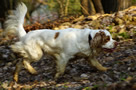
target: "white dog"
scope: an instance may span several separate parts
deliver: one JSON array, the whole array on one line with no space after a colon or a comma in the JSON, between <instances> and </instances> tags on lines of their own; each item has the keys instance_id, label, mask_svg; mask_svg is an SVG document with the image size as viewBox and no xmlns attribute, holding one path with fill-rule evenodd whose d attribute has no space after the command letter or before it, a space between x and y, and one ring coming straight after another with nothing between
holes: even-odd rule
<instances>
[{"instance_id":1,"label":"white dog","mask_svg":"<svg viewBox=\"0 0 136 90\"><path fill-rule=\"evenodd\" d=\"M64 73L66 66L69 60L70 59L74 57L76 55L82 55L88 57L89 63L93 66L97 68L98 70L105 71L108 69L104 67L96 60L96 56L104 49L110 50L112 51L117 45L116 41L112 39L111 35L110 34L107 30L100 30L82 29L78 29L70 28L62 30L53 30L45 29L32 31L26 34L26 33L23 27L24 19L25 15L27 11L27 6L26 8L25 4L21 3L22 4L19 4L15 11L13 15L9 15L8 18L5 23L5 31L8 32L15 32L18 37L19 37L19 41L17 42L13 45L11 45L12 50L15 52L20 54L23 58L23 60L18 62L16 66L15 74L14 75L14 80L17 81L18 81L18 75L20 71L23 67L27 69L30 73L35 74L38 72L29 64L36 61L39 61L43 54L49 54L55 57L56 59L56 67L57 72L55 76L56 79Z\"/></svg>"}]
</instances>

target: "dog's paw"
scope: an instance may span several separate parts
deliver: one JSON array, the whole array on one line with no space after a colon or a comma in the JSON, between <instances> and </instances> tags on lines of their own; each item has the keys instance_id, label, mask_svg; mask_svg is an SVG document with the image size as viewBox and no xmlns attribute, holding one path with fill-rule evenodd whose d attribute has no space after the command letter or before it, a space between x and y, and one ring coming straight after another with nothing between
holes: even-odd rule
<instances>
[{"instance_id":1,"label":"dog's paw","mask_svg":"<svg viewBox=\"0 0 136 90\"><path fill-rule=\"evenodd\" d=\"M60 75L61 74L57 73L55 75L55 80L59 80L58 79Z\"/></svg>"},{"instance_id":2,"label":"dog's paw","mask_svg":"<svg viewBox=\"0 0 136 90\"><path fill-rule=\"evenodd\" d=\"M14 80L14 81L18 82L18 75L16 73L13 78Z\"/></svg>"},{"instance_id":3,"label":"dog's paw","mask_svg":"<svg viewBox=\"0 0 136 90\"><path fill-rule=\"evenodd\" d=\"M101 68L98 68L98 70L105 72L110 68L103 67L99 67Z\"/></svg>"},{"instance_id":4,"label":"dog's paw","mask_svg":"<svg viewBox=\"0 0 136 90\"><path fill-rule=\"evenodd\" d=\"M32 74L38 74L38 72L33 68L32 68L28 71Z\"/></svg>"},{"instance_id":5,"label":"dog's paw","mask_svg":"<svg viewBox=\"0 0 136 90\"><path fill-rule=\"evenodd\" d=\"M60 73L56 73L55 76L55 80L58 80L63 77L61 76L64 74Z\"/></svg>"}]
</instances>

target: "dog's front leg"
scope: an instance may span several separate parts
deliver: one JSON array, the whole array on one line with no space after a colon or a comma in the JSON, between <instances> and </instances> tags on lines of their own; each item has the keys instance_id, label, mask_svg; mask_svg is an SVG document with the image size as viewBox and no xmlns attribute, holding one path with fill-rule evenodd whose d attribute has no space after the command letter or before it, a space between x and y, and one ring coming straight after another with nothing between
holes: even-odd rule
<instances>
[{"instance_id":1,"label":"dog's front leg","mask_svg":"<svg viewBox=\"0 0 136 90\"><path fill-rule=\"evenodd\" d=\"M98 70L103 71L107 71L108 68L104 67L94 58L89 57L89 61L91 65L97 68Z\"/></svg>"},{"instance_id":2,"label":"dog's front leg","mask_svg":"<svg viewBox=\"0 0 136 90\"><path fill-rule=\"evenodd\" d=\"M62 75L63 75L64 72L69 59L68 57L67 57L63 54L59 55L55 55L56 59L57 59L56 62L56 68L57 72L55 76L55 79L57 79Z\"/></svg>"}]
</instances>

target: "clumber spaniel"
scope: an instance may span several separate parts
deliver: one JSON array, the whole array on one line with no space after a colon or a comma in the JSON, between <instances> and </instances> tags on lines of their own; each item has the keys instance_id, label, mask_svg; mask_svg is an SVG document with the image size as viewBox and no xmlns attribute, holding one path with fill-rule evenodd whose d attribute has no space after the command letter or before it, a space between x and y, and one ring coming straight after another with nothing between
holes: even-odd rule
<instances>
[{"instance_id":1,"label":"clumber spaniel","mask_svg":"<svg viewBox=\"0 0 136 90\"><path fill-rule=\"evenodd\" d=\"M14 80L17 81L18 81L18 75L20 71L23 67L28 70L31 74L36 74L37 72L31 65L32 62L39 61L44 54L49 54L55 57L56 59L56 68L57 74L56 72L55 79L56 79L64 73L66 66L68 62L72 57L73 59L75 55L82 55L89 58L88 59L88 60L90 64L98 69L98 70L105 71L107 70L107 68L102 66L96 59L97 55L103 50L107 50L110 51L114 50L117 45L117 43L116 41L112 39L111 34L106 30L100 30L82 29L78 29L70 28L62 30L53 30L45 29L32 31L28 33L26 33L23 27L24 19L25 15L27 11L27 7L22 3L20 3L14 12L13 15L9 15L8 18L5 23L5 32L12 32L16 34L19 38L19 41L17 42L13 45L11 45L12 50L16 53L18 53L22 56L22 60L18 61L18 62L16 65L16 67L14 75Z\"/></svg>"}]
</instances>

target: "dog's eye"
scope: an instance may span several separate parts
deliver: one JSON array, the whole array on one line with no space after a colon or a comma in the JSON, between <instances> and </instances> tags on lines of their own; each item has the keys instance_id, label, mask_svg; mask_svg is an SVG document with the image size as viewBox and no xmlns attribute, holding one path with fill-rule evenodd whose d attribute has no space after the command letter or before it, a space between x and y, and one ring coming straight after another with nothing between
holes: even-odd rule
<instances>
[{"instance_id":1,"label":"dog's eye","mask_svg":"<svg viewBox=\"0 0 136 90\"><path fill-rule=\"evenodd\" d=\"M109 40L110 42L110 36L106 36L106 37L104 41L106 44Z\"/></svg>"},{"instance_id":2,"label":"dog's eye","mask_svg":"<svg viewBox=\"0 0 136 90\"><path fill-rule=\"evenodd\" d=\"M106 42L110 41L110 36L107 36L106 38Z\"/></svg>"}]
</instances>

